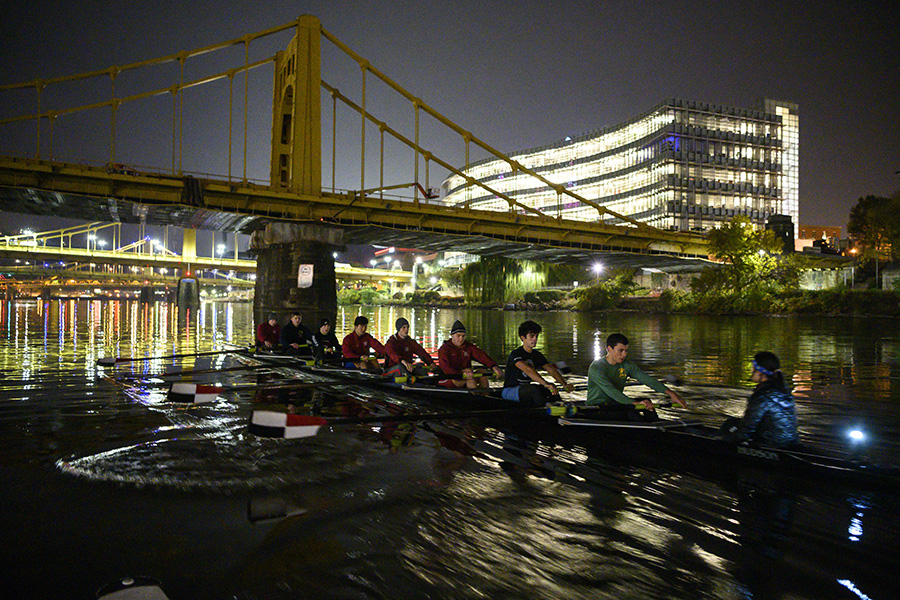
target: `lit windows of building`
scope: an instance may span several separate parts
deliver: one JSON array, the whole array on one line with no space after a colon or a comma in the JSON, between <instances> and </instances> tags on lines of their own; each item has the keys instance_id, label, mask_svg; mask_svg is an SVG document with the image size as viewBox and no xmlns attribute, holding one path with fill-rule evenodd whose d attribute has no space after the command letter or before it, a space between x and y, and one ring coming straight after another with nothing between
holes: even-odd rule
<instances>
[{"instance_id":1,"label":"lit windows of building","mask_svg":"<svg viewBox=\"0 0 900 600\"><path fill-rule=\"evenodd\" d=\"M743 109L671 98L651 110L623 124L544 146L511 154L511 159L543 176L552 183L615 212L662 229L682 231L705 231L741 214L762 229L771 215L788 215L796 226L799 219L799 111L795 103L765 100L759 109ZM521 204L553 217L618 224L623 223L519 170L513 171L505 160L491 159L478 162L463 170L465 174ZM510 211L508 201L454 174L443 182L445 204L487 210ZM520 206L512 209L525 212Z\"/></svg>"}]
</instances>

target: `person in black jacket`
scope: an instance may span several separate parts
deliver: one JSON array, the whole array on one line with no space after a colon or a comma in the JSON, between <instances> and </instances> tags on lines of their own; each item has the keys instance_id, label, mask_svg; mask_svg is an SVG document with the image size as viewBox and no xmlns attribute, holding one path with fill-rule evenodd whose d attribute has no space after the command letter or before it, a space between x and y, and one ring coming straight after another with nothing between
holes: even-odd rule
<instances>
[{"instance_id":1,"label":"person in black jacket","mask_svg":"<svg viewBox=\"0 0 900 600\"><path fill-rule=\"evenodd\" d=\"M318 331L312 337L315 357L318 362L323 362L332 359L338 360L342 358L341 349L341 345L332 330L332 326L329 319L323 318L319 323Z\"/></svg>"},{"instance_id":2,"label":"person in black jacket","mask_svg":"<svg viewBox=\"0 0 900 600\"><path fill-rule=\"evenodd\" d=\"M298 354L311 356L313 353L312 342L313 344L313 334L311 330L301 323L302 317L299 312L293 312L290 321L281 329L280 336L280 344L288 354Z\"/></svg>"}]
</instances>

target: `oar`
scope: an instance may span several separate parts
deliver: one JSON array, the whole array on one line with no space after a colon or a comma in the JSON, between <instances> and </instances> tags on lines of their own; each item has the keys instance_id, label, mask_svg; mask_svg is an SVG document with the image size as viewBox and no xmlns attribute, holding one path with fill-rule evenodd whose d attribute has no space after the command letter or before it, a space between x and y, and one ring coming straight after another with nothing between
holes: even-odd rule
<instances>
[{"instance_id":1,"label":"oar","mask_svg":"<svg viewBox=\"0 0 900 600\"><path fill-rule=\"evenodd\" d=\"M152 374L146 373L141 374L129 373L123 374L116 377L117 380L128 380L154 378L181 377L189 375L196 375L214 373L232 372L246 370L271 369L276 367L269 364L260 364L258 365L246 365L217 369L193 369Z\"/></svg>"},{"instance_id":2,"label":"oar","mask_svg":"<svg viewBox=\"0 0 900 600\"><path fill-rule=\"evenodd\" d=\"M300 381L294 382L286 381L257 385L251 384L236 386L224 386L179 382L171 384L166 400L173 402L200 404L214 402L219 394L229 391L260 390L282 390L323 389L340 386L356 386L375 385L383 383L402 383L406 381L405 377L382 376L363 379L345 378L338 381Z\"/></svg>"},{"instance_id":3,"label":"oar","mask_svg":"<svg viewBox=\"0 0 900 600\"><path fill-rule=\"evenodd\" d=\"M98 365L103 366L113 366L120 363L159 360L202 356L206 356L226 354L243 353L249 352L249 348L243 348L238 350L228 350L178 354L152 357L123 358L107 357L103 357L98 360Z\"/></svg>"},{"instance_id":4,"label":"oar","mask_svg":"<svg viewBox=\"0 0 900 600\"><path fill-rule=\"evenodd\" d=\"M321 427L326 426L388 422L411 422L427 420L462 419L502 416L520 416L548 414L548 407L536 407L532 408L515 408L449 412L388 415L377 415L362 417L325 417L291 414L282 412L263 410L253 410L248 431L256 436L292 439L316 436Z\"/></svg>"}]
</instances>

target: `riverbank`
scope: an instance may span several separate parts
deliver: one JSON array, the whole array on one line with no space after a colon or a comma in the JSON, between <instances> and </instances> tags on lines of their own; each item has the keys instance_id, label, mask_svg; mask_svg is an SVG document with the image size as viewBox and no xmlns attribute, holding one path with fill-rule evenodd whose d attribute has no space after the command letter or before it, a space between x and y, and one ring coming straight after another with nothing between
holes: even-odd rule
<instances>
[{"instance_id":1,"label":"riverbank","mask_svg":"<svg viewBox=\"0 0 900 600\"><path fill-rule=\"evenodd\" d=\"M802 290L761 296L745 295L709 296L701 297L688 293L666 291L659 295L639 295L622 297L602 306L580 305L574 298L566 297L550 300L527 299L513 302L480 304L468 302L461 296L439 296L428 298L377 298L368 305L437 308L462 307L499 310L556 311L589 312L593 311L624 310L671 314L744 315L764 315L769 314L819 316L871 316L900 317L900 293L894 291L835 289L831 290Z\"/></svg>"}]
</instances>

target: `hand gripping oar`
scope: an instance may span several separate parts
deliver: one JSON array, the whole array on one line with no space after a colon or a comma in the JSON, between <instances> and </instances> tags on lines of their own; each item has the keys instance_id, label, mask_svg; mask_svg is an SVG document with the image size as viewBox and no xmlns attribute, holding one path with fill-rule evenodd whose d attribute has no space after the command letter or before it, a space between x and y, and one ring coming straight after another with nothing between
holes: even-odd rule
<instances>
[{"instance_id":1,"label":"hand gripping oar","mask_svg":"<svg viewBox=\"0 0 900 600\"><path fill-rule=\"evenodd\" d=\"M206 356L226 354L244 353L249 352L249 348L244 348L237 350L228 350L193 353L176 354L152 357L121 358L111 357L103 357L98 359L98 366L113 366L120 363L170 359L202 356Z\"/></svg>"},{"instance_id":2,"label":"hand gripping oar","mask_svg":"<svg viewBox=\"0 0 900 600\"><path fill-rule=\"evenodd\" d=\"M229 391L258 390L295 390L315 388L320 389L341 386L356 386L375 385L383 383L402 383L406 381L406 377L381 376L368 378L344 378L338 381L293 381L275 382L267 384L252 384L233 386L224 386L179 382L171 384L166 400L174 402L198 404L215 402L219 394Z\"/></svg>"},{"instance_id":3,"label":"hand gripping oar","mask_svg":"<svg viewBox=\"0 0 900 600\"><path fill-rule=\"evenodd\" d=\"M550 414L563 414L556 411L563 407L534 407L530 408L516 408L433 413L386 415L375 415L363 417L326 417L301 415L265 410L253 410L248 431L256 436L292 439L316 436L321 427L354 424L393 422L407 422L427 420L456 419L463 419L502 416L520 416Z\"/></svg>"}]
</instances>

